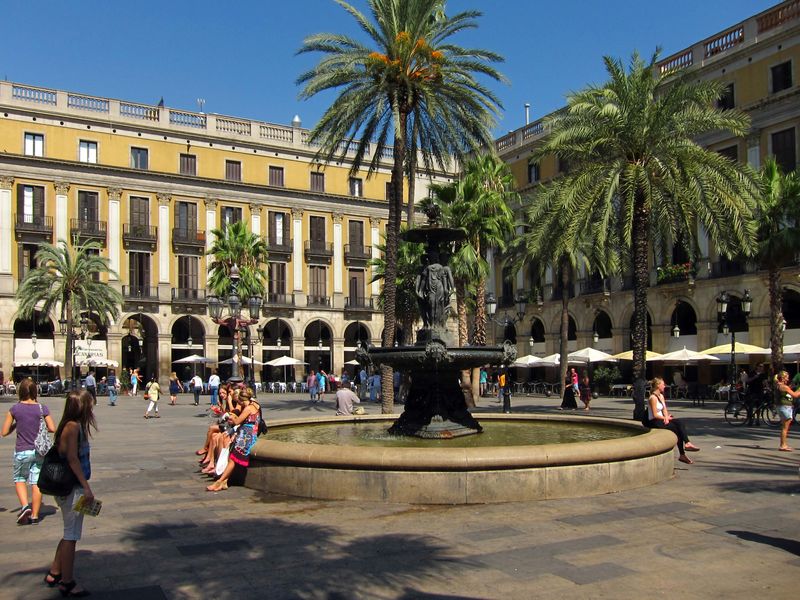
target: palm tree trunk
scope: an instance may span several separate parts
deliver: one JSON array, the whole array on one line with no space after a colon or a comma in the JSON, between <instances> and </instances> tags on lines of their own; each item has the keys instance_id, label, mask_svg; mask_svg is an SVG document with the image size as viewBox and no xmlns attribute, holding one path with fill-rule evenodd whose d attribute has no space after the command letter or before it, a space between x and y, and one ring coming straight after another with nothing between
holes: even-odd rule
<instances>
[{"instance_id":1,"label":"palm tree trunk","mask_svg":"<svg viewBox=\"0 0 800 600\"><path fill-rule=\"evenodd\" d=\"M784 319L782 312L782 291L780 283L778 270L774 267L770 266L768 273L768 289L770 305L770 342L772 365L773 373L777 374L781 370L783 370L783 334L782 327Z\"/></svg>"},{"instance_id":2,"label":"palm tree trunk","mask_svg":"<svg viewBox=\"0 0 800 600\"><path fill-rule=\"evenodd\" d=\"M478 346L486 346L486 334L487 322L485 306L485 297L486 281L485 277L479 277L476 288L475 332L473 338L473 345ZM480 393L480 367L471 369L471 391L473 400L472 405L475 405L475 398L478 398Z\"/></svg>"},{"instance_id":3,"label":"palm tree trunk","mask_svg":"<svg viewBox=\"0 0 800 600\"><path fill-rule=\"evenodd\" d=\"M569 295L568 291L569 279L569 264L565 257L562 257L561 264L561 274L562 306L560 336L560 362L559 375L560 395L563 401L566 388L565 384L568 367L568 338L569 316Z\"/></svg>"},{"instance_id":4,"label":"palm tree trunk","mask_svg":"<svg viewBox=\"0 0 800 600\"><path fill-rule=\"evenodd\" d=\"M455 283L457 320L458 340L459 347L463 347L468 345L468 325L466 305L466 286L463 280L457 279ZM462 383L462 390L473 389L473 377L469 368L461 371ZM478 395L465 393L465 400L468 407L475 407Z\"/></svg>"},{"instance_id":5,"label":"palm tree trunk","mask_svg":"<svg viewBox=\"0 0 800 600\"><path fill-rule=\"evenodd\" d=\"M405 132L407 117L407 113L400 111L400 122L395 132L394 141L394 161L392 170L391 183L392 192L389 201L389 211L386 232L386 252L384 284L384 328L383 347L394 347L397 322L396 317L396 289L398 236L399 232L403 193L403 182L405 158ZM381 367L381 382L382 414L392 414L394 409L393 369L384 363Z\"/></svg>"},{"instance_id":6,"label":"palm tree trunk","mask_svg":"<svg viewBox=\"0 0 800 600\"><path fill-rule=\"evenodd\" d=\"M407 204L406 221L409 228L413 227L415 206L415 186L416 164L416 152L412 149L408 157L408 162L409 166L407 175L408 179L408 197ZM416 134L413 132L412 136Z\"/></svg>"},{"instance_id":7,"label":"palm tree trunk","mask_svg":"<svg viewBox=\"0 0 800 600\"><path fill-rule=\"evenodd\" d=\"M647 341L647 290L649 286L649 276L647 259L648 255L648 240L649 212L644 203L641 192L637 192L635 202L632 226L633 275L634 281L634 304L632 338L634 393L634 409L633 418L638 421L643 420L645 413L645 361Z\"/></svg>"}]
</instances>

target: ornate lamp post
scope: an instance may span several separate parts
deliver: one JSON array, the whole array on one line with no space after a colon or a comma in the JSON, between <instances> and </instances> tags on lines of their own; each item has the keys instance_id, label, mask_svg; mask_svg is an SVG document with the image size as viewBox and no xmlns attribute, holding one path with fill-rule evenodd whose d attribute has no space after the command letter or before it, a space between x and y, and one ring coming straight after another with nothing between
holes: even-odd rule
<instances>
[{"instance_id":1,"label":"ornate lamp post","mask_svg":"<svg viewBox=\"0 0 800 600\"><path fill-rule=\"evenodd\" d=\"M211 318L217 325L226 325L232 333L233 345L232 375L228 381L234 383L239 383L243 381L239 371L240 353L240 334L244 327L257 323L262 303L262 297L254 296L248 299L247 306L250 318L242 319L242 303L238 293L238 288L240 280L240 274L238 266L234 265L230 272L230 293L225 301L214 295L210 295L207 300ZM228 312L227 316L223 316L223 311L227 306Z\"/></svg>"},{"instance_id":2,"label":"ornate lamp post","mask_svg":"<svg viewBox=\"0 0 800 600\"><path fill-rule=\"evenodd\" d=\"M62 335L66 335L67 341L66 353L65 364L69 363L70 367L70 390L77 390L77 385L75 375L75 338L78 333L75 329L73 319L59 319L59 330ZM80 320L80 335L84 336L88 330L88 319L82 316ZM69 361L66 360L69 357Z\"/></svg>"},{"instance_id":3,"label":"ornate lamp post","mask_svg":"<svg viewBox=\"0 0 800 600\"><path fill-rule=\"evenodd\" d=\"M515 297L516 311L516 316L504 315L503 319L494 319L497 307L497 301L491 292L487 293L485 301L488 316L487 320L504 327L504 335L507 327L514 324L522 322L525 316L527 304L527 297L520 289ZM511 407L510 386L508 380L503 390L503 413L511 413ZM531 337L529 341L531 348L533 347L533 338ZM492 338L496 341L496 334Z\"/></svg>"},{"instance_id":4,"label":"ornate lamp post","mask_svg":"<svg viewBox=\"0 0 800 600\"><path fill-rule=\"evenodd\" d=\"M736 376L735 349L735 331L730 325L728 313L728 309L730 297L726 291L722 291L716 300L717 304L718 319L722 326L722 332L726 334L730 333L731 337L731 347L729 373L729 383L733 387ZM746 323L751 311L752 299L749 288L745 290L741 300L741 311Z\"/></svg>"}]
</instances>

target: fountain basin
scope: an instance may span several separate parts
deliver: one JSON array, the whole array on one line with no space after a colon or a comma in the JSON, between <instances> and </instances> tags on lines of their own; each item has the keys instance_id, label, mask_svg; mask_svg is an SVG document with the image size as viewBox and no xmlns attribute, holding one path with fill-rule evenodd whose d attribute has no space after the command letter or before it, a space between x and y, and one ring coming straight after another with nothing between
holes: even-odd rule
<instances>
[{"instance_id":1,"label":"fountain basin","mask_svg":"<svg viewBox=\"0 0 800 600\"><path fill-rule=\"evenodd\" d=\"M610 426L630 431L631 437L574 443L477 447L385 447L284 442L266 438L259 440L253 449L246 480L247 487L275 493L308 498L391 502L419 504L474 504L592 496L650 485L673 477L675 436L667 430L647 430L634 422L615 419L558 415L512 415L480 414L481 422L546 422L567 427L589 423L604 427ZM270 434L284 428L300 425L386 422L387 428L397 415L280 420L270 423Z\"/></svg>"}]
</instances>

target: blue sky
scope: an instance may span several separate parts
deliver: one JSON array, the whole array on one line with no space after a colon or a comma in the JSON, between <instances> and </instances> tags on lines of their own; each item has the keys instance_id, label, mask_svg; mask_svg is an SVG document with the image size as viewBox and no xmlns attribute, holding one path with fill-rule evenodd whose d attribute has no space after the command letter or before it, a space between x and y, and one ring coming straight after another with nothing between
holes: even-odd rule
<instances>
[{"instance_id":1,"label":"blue sky","mask_svg":"<svg viewBox=\"0 0 800 600\"><path fill-rule=\"evenodd\" d=\"M154 104L162 97L168 107L197 111L197 98L205 98L205 111L286 124L298 113L308 128L318 120L332 97L322 95L309 101L299 101L295 78L317 60L313 55L294 56L305 36L322 31L358 34L353 19L331 0L243 0L226 2L194 1L40 0L4 0L4 26L0 41L0 77L11 81ZM524 103L530 102L532 121L562 106L567 93L604 80L603 54L626 59L635 48L648 57L658 44L666 57L778 3L773 0L673 0L665 3L648 0L562 0L558 2L538 0L449 0L448 12L473 8L483 12L478 29L455 37L457 43L494 50L506 58L500 68L511 85L491 85L505 106L494 132L499 136L524 124ZM363 9L365 1L354 0L354 4Z\"/></svg>"}]
</instances>

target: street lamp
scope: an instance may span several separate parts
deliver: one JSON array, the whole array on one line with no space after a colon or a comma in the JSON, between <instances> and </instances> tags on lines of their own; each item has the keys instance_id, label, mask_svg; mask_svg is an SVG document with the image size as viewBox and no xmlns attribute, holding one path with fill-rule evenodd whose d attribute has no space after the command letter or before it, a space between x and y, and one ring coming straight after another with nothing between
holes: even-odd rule
<instances>
[{"instance_id":1,"label":"street lamp","mask_svg":"<svg viewBox=\"0 0 800 600\"><path fill-rule=\"evenodd\" d=\"M731 337L731 348L729 372L729 382L732 386L736 376L735 351L735 332L729 320L728 311L728 307L730 303L730 299L729 295L726 291L722 291L719 295L716 300L717 305L718 319L722 326L722 332L725 334L730 333ZM745 290L741 300L741 312L746 322L751 311L752 299L749 288Z\"/></svg>"},{"instance_id":2,"label":"street lamp","mask_svg":"<svg viewBox=\"0 0 800 600\"><path fill-rule=\"evenodd\" d=\"M525 316L527 304L527 298L523 291L519 290L515 298L516 310L516 316L509 316L507 313L502 320L494 318L497 307L497 301L492 292L486 293L485 302L488 316L488 320L504 327L504 336L505 334L505 329L511 325L522 322ZM507 381L503 393L503 413L511 413L511 406L510 387ZM531 336L529 343L532 349L534 341ZM493 334L493 338L496 344L496 338ZM505 376L508 377L508 372Z\"/></svg>"},{"instance_id":3,"label":"street lamp","mask_svg":"<svg viewBox=\"0 0 800 600\"><path fill-rule=\"evenodd\" d=\"M254 296L248 299L247 304L249 319L243 319L241 314L242 303L238 293L238 288L240 281L240 274L238 266L234 264L229 274L230 284L230 292L228 297L224 300L215 295L209 295L207 300L210 314L212 321L219 325L226 325L232 333L233 339L233 345L232 374L228 381L232 383L238 383L243 381L239 370L240 336L242 328L257 323L263 299L259 296ZM223 311L227 307L228 315L223 317Z\"/></svg>"},{"instance_id":4,"label":"street lamp","mask_svg":"<svg viewBox=\"0 0 800 600\"><path fill-rule=\"evenodd\" d=\"M66 355L71 360L67 361L65 357L65 364L69 361L70 371L70 387L72 391L77 389L75 374L75 337L78 332L74 327L75 323L72 319L67 320L63 318L59 320L59 330L62 335L66 335L67 341ZM83 317L79 320L80 326L80 335L84 336L88 329L88 319Z\"/></svg>"}]
</instances>

